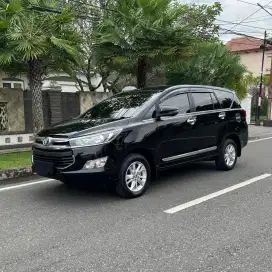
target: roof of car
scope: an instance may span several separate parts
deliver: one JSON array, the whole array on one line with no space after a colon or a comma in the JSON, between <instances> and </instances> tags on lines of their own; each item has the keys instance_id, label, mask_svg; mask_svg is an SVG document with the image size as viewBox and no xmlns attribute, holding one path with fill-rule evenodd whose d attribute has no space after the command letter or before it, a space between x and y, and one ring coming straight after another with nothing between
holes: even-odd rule
<instances>
[{"instance_id":1,"label":"roof of car","mask_svg":"<svg viewBox=\"0 0 272 272\"><path fill-rule=\"evenodd\" d=\"M166 85L158 86L146 87L142 89L137 89L137 91L159 91L157 92L166 91L170 91L181 88L205 88L203 89L209 88L224 91L234 92L235 91L226 88L214 86L206 85L191 85L187 84L189 85ZM134 91L136 91L135 89Z\"/></svg>"},{"instance_id":2,"label":"roof of car","mask_svg":"<svg viewBox=\"0 0 272 272\"><path fill-rule=\"evenodd\" d=\"M203 85L159 85L161 86L144 87L146 88L130 90L123 91L116 95L122 95L134 93L159 93L167 94L178 89L188 88L189 89L195 88L196 89L201 88L204 90L197 90L198 92L201 91L205 92L205 89L210 89L228 92L235 93L235 91L225 88L215 86Z\"/></svg>"}]
</instances>

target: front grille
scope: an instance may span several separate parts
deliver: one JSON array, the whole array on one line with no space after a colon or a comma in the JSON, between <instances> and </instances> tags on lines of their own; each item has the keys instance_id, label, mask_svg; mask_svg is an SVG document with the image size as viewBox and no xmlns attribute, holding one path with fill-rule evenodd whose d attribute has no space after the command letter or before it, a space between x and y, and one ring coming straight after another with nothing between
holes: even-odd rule
<instances>
[{"instance_id":1,"label":"front grille","mask_svg":"<svg viewBox=\"0 0 272 272\"><path fill-rule=\"evenodd\" d=\"M53 136L55 137L48 136L50 137L36 137L35 139L35 143L36 145L42 147L40 146L52 147L50 148L54 149L54 147L63 149L64 148L71 148L70 143L68 138ZM45 144L44 145L44 140L48 140L49 141Z\"/></svg>"},{"instance_id":2,"label":"front grille","mask_svg":"<svg viewBox=\"0 0 272 272\"><path fill-rule=\"evenodd\" d=\"M74 163L74 158L73 153L70 149L70 151L59 151L43 150L39 150L34 148L33 151L33 159L35 164L35 161L44 162L53 163L54 166L59 169L63 169L66 168Z\"/></svg>"}]
</instances>

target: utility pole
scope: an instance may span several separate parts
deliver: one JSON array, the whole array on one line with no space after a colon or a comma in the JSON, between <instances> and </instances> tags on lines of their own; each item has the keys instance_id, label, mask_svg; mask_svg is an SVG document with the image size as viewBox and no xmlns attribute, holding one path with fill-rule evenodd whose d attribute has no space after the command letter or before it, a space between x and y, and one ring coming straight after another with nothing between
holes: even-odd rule
<instances>
[{"instance_id":1,"label":"utility pole","mask_svg":"<svg viewBox=\"0 0 272 272\"><path fill-rule=\"evenodd\" d=\"M271 60L270 75L269 82L268 97L268 120L271 120L272 118L272 57L271 55Z\"/></svg>"},{"instance_id":2,"label":"utility pole","mask_svg":"<svg viewBox=\"0 0 272 272\"><path fill-rule=\"evenodd\" d=\"M263 87L263 77L264 63L265 53L267 41L267 33L265 30L264 35L264 41L262 47L262 55L261 72L259 88L259 92L257 93L256 94L256 114L255 118L256 122L256 124L259 119L260 115L260 113L261 99Z\"/></svg>"}]
</instances>

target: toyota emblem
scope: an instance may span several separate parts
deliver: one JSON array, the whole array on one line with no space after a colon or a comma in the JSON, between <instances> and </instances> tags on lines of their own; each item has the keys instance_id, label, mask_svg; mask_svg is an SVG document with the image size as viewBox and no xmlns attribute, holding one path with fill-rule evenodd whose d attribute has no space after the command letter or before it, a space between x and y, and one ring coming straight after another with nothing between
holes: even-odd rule
<instances>
[{"instance_id":1,"label":"toyota emblem","mask_svg":"<svg viewBox=\"0 0 272 272\"><path fill-rule=\"evenodd\" d=\"M46 146L50 145L51 141L51 138L49 137L47 137L43 139L43 145Z\"/></svg>"}]
</instances>

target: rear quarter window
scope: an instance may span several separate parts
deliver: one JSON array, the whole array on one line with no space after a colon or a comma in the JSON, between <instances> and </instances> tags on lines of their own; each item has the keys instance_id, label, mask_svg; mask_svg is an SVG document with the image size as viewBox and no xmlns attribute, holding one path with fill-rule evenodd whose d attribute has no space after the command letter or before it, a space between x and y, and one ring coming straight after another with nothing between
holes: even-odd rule
<instances>
[{"instance_id":1,"label":"rear quarter window","mask_svg":"<svg viewBox=\"0 0 272 272\"><path fill-rule=\"evenodd\" d=\"M239 100L235 94L234 97L232 108L235 109L237 109L242 108Z\"/></svg>"},{"instance_id":2,"label":"rear quarter window","mask_svg":"<svg viewBox=\"0 0 272 272\"><path fill-rule=\"evenodd\" d=\"M216 91L214 91L218 99L221 106L221 108L225 109L230 108L234 99L234 94L230 92L224 91L214 90Z\"/></svg>"}]
</instances>

